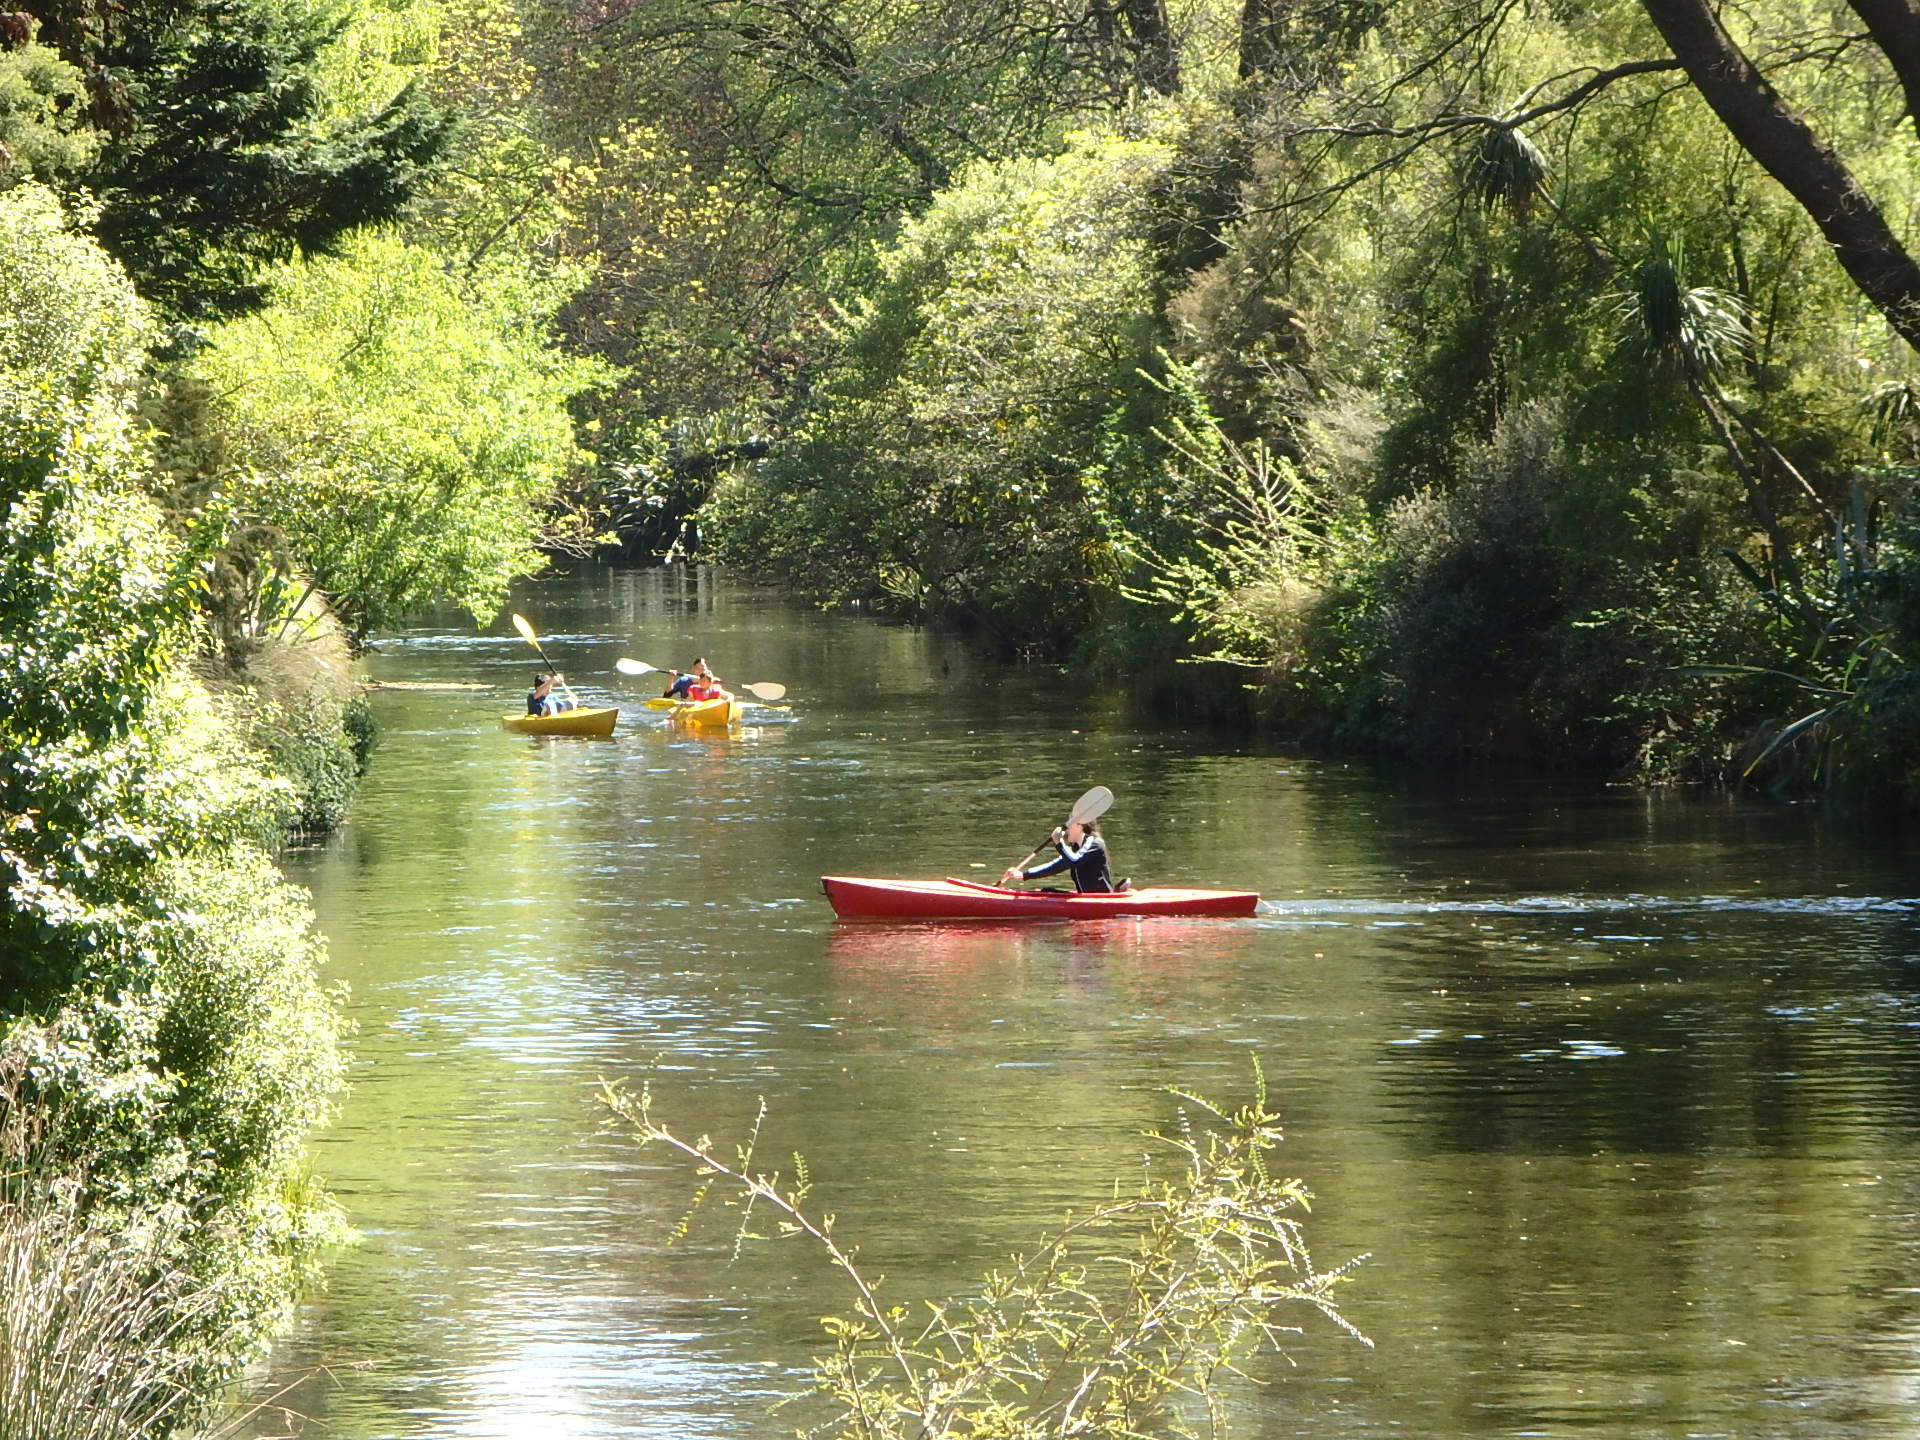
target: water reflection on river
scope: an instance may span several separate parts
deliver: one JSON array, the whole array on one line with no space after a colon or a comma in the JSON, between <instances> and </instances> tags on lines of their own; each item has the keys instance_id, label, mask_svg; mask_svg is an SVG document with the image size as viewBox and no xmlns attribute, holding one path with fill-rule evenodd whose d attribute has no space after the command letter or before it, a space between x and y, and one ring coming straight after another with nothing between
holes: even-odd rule
<instances>
[{"instance_id":1,"label":"water reflection on river","mask_svg":"<svg viewBox=\"0 0 1920 1440\"><path fill-rule=\"evenodd\" d=\"M598 1084L653 1069L669 1116L690 1132L741 1135L763 1094L772 1109L762 1154L805 1153L827 1207L898 1300L954 1289L1135 1164L1139 1129L1170 1117L1169 1084L1237 1098L1258 1054L1288 1124L1287 1168L1312 1184L1317 1259L1373 1252L1347 1299L1375 1351L1310 1325L1283 1380L1239 1409L1245 1435L1881 1437L1920 1430L1920 931L1911 853L1822 830L1811 816L1752 803L1372 771L1138 724L1054 674L994 668L939 637L804 611L702 574L593 571L534 584L517 598L577 687L628 706L613 741L542 741L502 733L534 661L517 637L429 627L392 639L369 664L377 679L494 681L496 693L376 692L384 740L348 828L289 867L312 888L357 1022L353 1093L315 1158L361 1232L275 1361L297 1384L295 1433L317 1437L778 1437L798 1418L766 1413L818 1348L817 1315L843 1307L825 1266L782 1243L729 1260L725 1234L667 1245L689 1193L685 1178L602 1126ZM819 873L964 875L1018 858L1064 803L1096 781L1119 795L1106 827L1123 873L1176 883L1260 888L1271 902L1254 921L861 927L835 924L817 888ZM682 665L701 653L732 678L787 682L794 699L731 736L677 735L635 706L648 689L613 672L618 655Z\"/></svg>"}]
</instances>

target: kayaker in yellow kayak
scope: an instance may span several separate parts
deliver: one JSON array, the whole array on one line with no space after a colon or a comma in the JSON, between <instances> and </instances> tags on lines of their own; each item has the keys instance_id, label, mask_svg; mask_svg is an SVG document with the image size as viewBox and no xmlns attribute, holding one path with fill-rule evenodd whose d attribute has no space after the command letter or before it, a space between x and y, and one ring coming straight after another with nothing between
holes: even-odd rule
<instances>
[{"instance_id":1,"label":"kayaker in yellow kayak","mask_svg":"<svg viewBox=\"0 0 1920 1440\"><path fill-rule=\"evenodd\" d=\"M552 693L554 684L565 684L563 676L556 674L535 673L534 686L527 696L526 709L529 715L552 715L576 708L575 703L565 695Z\"/></svg>"},{"instance_id":2,"label":"kayaker in yellow kayak","mask_svg":"<svg viewBox=\"0 0 1920 1440\"><path fill-rule=\"evenodd\" d=\"M1041 878L1066 870L1071 870L1077 891L1084 893L1110 893L1117 890L1112 878L1107 849L1094 821L1070 820L1067 825L1053 829L1051 841L1058 853L1054 859L1030 868L1012 867L1000 878L1003 886L1018 881Z\"/></svg>"},{"instance_id":3,"label":"kayaker in yellow kayak","mask_svg":"<svg viewBox=\"0 0 1920 1440\"><path fill-rule=\"evenodd\" d=\"M672 678L662 697L679 700L698 701L719 698L723 693L719 679L713 675L705 658L698 658L690 672L671 670L667 672Z\"/></svg>"}]
</instances>

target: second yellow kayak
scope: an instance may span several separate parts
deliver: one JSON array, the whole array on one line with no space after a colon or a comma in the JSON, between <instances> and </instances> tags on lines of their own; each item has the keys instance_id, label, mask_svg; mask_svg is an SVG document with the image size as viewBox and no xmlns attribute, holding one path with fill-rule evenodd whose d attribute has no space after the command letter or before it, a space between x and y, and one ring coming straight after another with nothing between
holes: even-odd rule
<instances>
[{"instance_id":1,"label":"second yellow kayak","mask_svg":"<svg viewBox=\"0 0 1920 1440\"><path fill-rule=\"evenodd\" d=\"M714 700L678 703L669 713L669 719L676 723L703 728L724 728L740 722L744 714L744 703L728 694Z\"/></svg>"}]
</instances>

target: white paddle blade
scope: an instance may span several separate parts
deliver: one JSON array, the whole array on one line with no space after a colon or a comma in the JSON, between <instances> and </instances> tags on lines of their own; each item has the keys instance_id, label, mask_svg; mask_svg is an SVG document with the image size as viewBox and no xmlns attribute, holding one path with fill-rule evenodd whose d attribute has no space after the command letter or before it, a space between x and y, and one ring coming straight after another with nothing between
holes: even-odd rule
<instances>
[{"instance_id":1,"label":"white paddle blade","mask_svg":"<svg viewBox=\"0 0 1920 1440\"><path fill-rule=\"evenodd\" d=\"M1115 797L1109 788L1097 785L1085 793L1075 803L1069 815L1067 823L1084 823L1097 819L1109 809Z\"/></svg>"},{"instance_id":2,"label":"white paddle blade","mask_svg":"<svg viewBox=\"0 0 1920 1440\"><path fill-rule=\"evenodd\" d=\"M787 687L781 684L769 682L742 684L741 689L763 701L778 701L787 695Z\"/></svg>"},{"instance_id":3,"label":"white paddle blade","mask_svg":"<svg viewBox=\"0 0 1920 1440\"><path fill-rule=\"evenodd\" d=\"M650 664L633 659L623 657L616 660L615 667L619 673L635 676L652 672L659 668Z\"/></svg>"},{"instance_id":4,"label":"white paddle blade","mask_svg":"<svg viewBox=\"0 0 1920 1440\"><path fill-rule=\"evenodd\" d=\"M512 625L521 636L531 644L537 645L536 633L530 623L518 613L513 613L510 617Z\"/></svg>"}]
</instances>

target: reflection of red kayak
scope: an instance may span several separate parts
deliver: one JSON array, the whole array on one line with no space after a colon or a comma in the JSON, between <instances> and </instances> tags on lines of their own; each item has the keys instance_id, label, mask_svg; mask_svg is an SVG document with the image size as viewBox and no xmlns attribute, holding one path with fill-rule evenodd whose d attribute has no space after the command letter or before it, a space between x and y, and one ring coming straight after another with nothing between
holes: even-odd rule
<instances>
[{"instance_id":1,"label":"reflection of red kayak","mask_svg":"<svg viewBox=\"0 0 1920 1440\"><path fill-rule=\"evenodd\" d=\"M956 879L926 880L825 876L821 884L837 916L844 919L1080 919L1136 915L1237 917L1254 915L1260 898L1255 892L1164 888L1150 888L1118 893L1085 894L1013 890Z\"/></svg>"}]
</instances>

